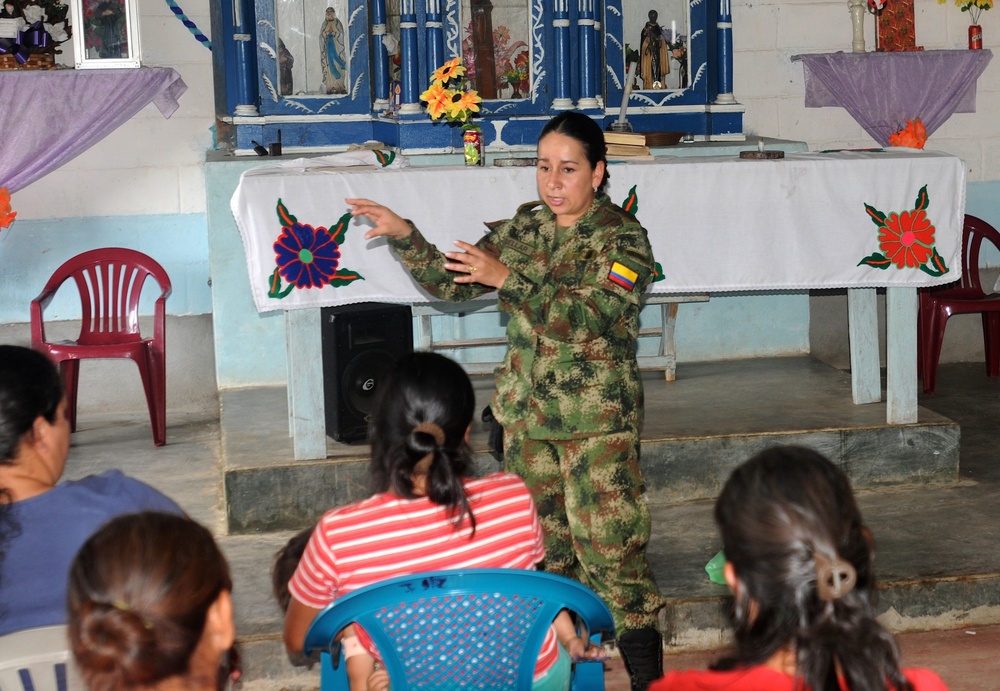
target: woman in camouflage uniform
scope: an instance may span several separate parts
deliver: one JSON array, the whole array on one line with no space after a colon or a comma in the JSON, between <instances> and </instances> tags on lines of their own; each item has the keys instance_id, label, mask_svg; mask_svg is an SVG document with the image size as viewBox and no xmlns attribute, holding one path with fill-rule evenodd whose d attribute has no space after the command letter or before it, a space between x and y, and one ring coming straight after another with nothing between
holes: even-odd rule
<instances>
[{"instance_id":1,"label":"woman in camouflage uniform","mask_svg":"<svg viewBox=\"0 0 1000 691\"><path fill-rule=\"evenodd\" d=\"M656 617L663 602L644 554L651 526L639 464L639 432L643 417L643 394L635 353L641 295L653 277L654 262L645 229L602 192L608 179L603 134L595 121L578 112L565 112L552 119L543 129L538 142L537 184L541 201L521 205L513 219L486 224L490 230L476 245L455 241L459 251L439 252L414 226L385 207L364 199L348 199L352 215L366 215L375 225L365 238L384 236L424 289L445 300L464 301L496 289L500 309L509 315L506 357L497 370L497 389L491 408L504 429L506 469L521 475L533 493L546 534L545 570L579 579L604 597L615 617L619 645L636 691L662 675L662 641Z\"/></svg>"}]
</instances>

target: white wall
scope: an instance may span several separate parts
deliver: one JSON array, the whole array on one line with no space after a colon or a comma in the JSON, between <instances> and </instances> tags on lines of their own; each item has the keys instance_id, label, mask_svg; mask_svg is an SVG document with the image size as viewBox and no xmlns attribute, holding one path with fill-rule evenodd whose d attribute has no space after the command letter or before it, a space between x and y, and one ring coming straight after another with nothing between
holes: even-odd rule
<instances>
[{"instance_id":1,"label":"white wall","mask_svg":"<svg viewBox=\"0 0 1000 691\"><path fill-rule=\"evenodd\" d=\"M139 0L142 56L143 64L174 67L189 87L179 100L180 107L169 120L163 118L154 105L148 105L136 116L101 142L61 168L13 195L13 206L21 220L87 216L122 216L160 214L199 214L205 211L202 165L206 149L212 148L214 116L211 52L194 38L163 0ZM208 2L204 0L181 0L180 5L206 36L211 34ZM61 59L71 63L71 49Z\"/></svg>"},{"instance_id":2,"label":"white wall","mask_svg":"<svg viewBox=\"0 0 1000 691\"><path fill-rule=\"evenodd\" d=\"M851 51L852 27L846 0L820 2L813 0L736 0L733 5L735 62L734 67L735 97L746 106L745 132L808 142L812 149L874 146L873 139L841 108L805 108L802 64L790 60L794 54ZM1000 71L994 62L979 79L977 113L953 115L929 140L926 148L949 152L968 161L970 182L1000 179L1000 125L996 117L1000 104ZM933 0L916 0L916 44L927 49L967 49L968 16L949 0L943 5ZM1000 12L984 12L981 18L985 47L995 49L1000 43ZM865 16L866 49L874 51L874 24L872 15Z\"/></svg>"}]
</instances>

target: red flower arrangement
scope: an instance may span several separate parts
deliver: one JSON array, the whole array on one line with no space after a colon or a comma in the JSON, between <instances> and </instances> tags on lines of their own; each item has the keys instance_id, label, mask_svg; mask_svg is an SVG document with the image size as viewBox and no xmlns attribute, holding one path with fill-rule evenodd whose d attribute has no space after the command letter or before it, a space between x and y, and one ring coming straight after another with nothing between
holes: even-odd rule
<instances>
[{"instance_id":1,"label":"red flower arrangement","mask_svg":"<svg viewBox=\"0 0 1000 691\"><path fill-rule=\"evenodd\" d=\"M920 118L918 117L912 120L907 120L906 126L890 136L888 141L891 146L899 146L919 149L923 149L927 139L927 134L926 129Z\"/></svg>"}]
</instances>

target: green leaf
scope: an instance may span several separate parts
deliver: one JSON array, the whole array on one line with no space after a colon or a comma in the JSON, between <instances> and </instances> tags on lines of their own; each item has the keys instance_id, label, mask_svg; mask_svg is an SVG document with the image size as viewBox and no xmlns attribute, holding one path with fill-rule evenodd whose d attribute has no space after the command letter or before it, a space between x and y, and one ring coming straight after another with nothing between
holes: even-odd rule
<instances>
[{"instance_id":1,"label":"green leaf","mask_svg":"<svg viewBox=\"0 0 1000 691\"><path fill-rule=\"evenodd\" d=\"M295 224L297 221L296 217L290 213L279 198L277 204L276 211L281 225L289 227Z\"/></svg>"},{"instance_id":2,"label":"green leaf","mask_svg":"<svg viewBox=\"0 0 1000 691\"><path fill-rule=\"evenodd\" d=\"M638 197L636 193L636 186L633 185L628 194L626 199L623 202L621 206L624 211L634 217L636 216L639 208L638 201Z\"/></svg>"},{"instance_id":3,"label":"green leaf","mask_svg":"<svg viewBox=\"0 0 1000 691\"><path fill-rule=\"evenodd\" d=\"M914 203L914 210L919 211L927 208L929 204L929 196L927 192L927 185L924 185L920 190Z\"/></svg>"},{"instance_id":4,"label":"green leaf","mask_svg":"<svg viewBox=\"0 0 1000 691\"><path fill-rule=\"evenodd\" d=\"M920 269L931 276L938 277L950 272L942 257L937 252L936 247L932 249L932 255L925 264L920 266Z\"/></svg>"},{"instance_id":5,"label":"green leaf","mask_svg":"<svg viewBox=\"0 0 1000 691\"><path fill-rule=\"evenodd\" d=\"M334 276L329 282L329 285L336 287L345 286L357 280L364 280L363 276L362 276L356 272L346 269L339 269Z\"/></svg>"},{"instance_id":6,"label":"green leaf","mask_svg":"<svg viewBox=\"0 0 1000 691\"><path fill-rule=\"evenodd\" d=\"M662 266L659 262L655 262L654 267L654 277L652 282L658 282L666 279L664 273Z\"/></svg>"},{"instance_id":7,"label":"green leaf","mask_svg":"<svg viewBox=\"0 0 1000 691\"><path fill-rule=\"evenodd\" d=\"M339 218L336 224L328 229L334 242L335 242L341 245L351 219L350 211L347 211Z\"/></svg>"},{"instance_id":8,"label":"green leaf","mask_svg":"<svg viewBox=\"0 0 1000 691\"><path fill-rule=\"evenodd\" d=\"M880 227L885 227L885 214L868 204L864 204L866 212L875 224Z\"/></svg>"},{"instance_id":9,"label":"green leaf","mask_svg":"<svg viewBox=\"0 0 1000 691\"><path fill-rule=\"evenodd\" d=\"M279 269L276 268L272 273L268 280L269 286L268 297L278 299L284 298L286 296L291 292L294 287L294 284L289 284L283 291L281 288L281 279Z\"/></svg>"},{"instance_id":10,"label":"green leaf","mask_svg":"<svg viewBox=\"0 0 1000 691\"><path fill-rule=\"evenodd\" d=\"M865 265L884 270L888 268L893 263L886 256L880 253L873 253L859 262L857 266Z\"/></svg>"}]
</instances>

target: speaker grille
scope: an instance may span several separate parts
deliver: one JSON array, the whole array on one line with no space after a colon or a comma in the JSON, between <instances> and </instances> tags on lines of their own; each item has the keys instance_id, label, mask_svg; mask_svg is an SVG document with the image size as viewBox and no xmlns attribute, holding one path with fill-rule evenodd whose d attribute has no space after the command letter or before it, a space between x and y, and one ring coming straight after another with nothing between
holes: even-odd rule
<instances>
[{"instance_id":1,"label":"speaker grille","mask_svg":"<svg viewBox=\"0 0 1000 691\"><path fill-rule=\"evenodd\" d=\"M401 356L412 351L412 314L409 306L374 303L362 303L337 307L323 308L322 335L327 434L338 441L349 442L367 439L367 423L378 392L387 373Z\"/></svg>"}]
</instances>

